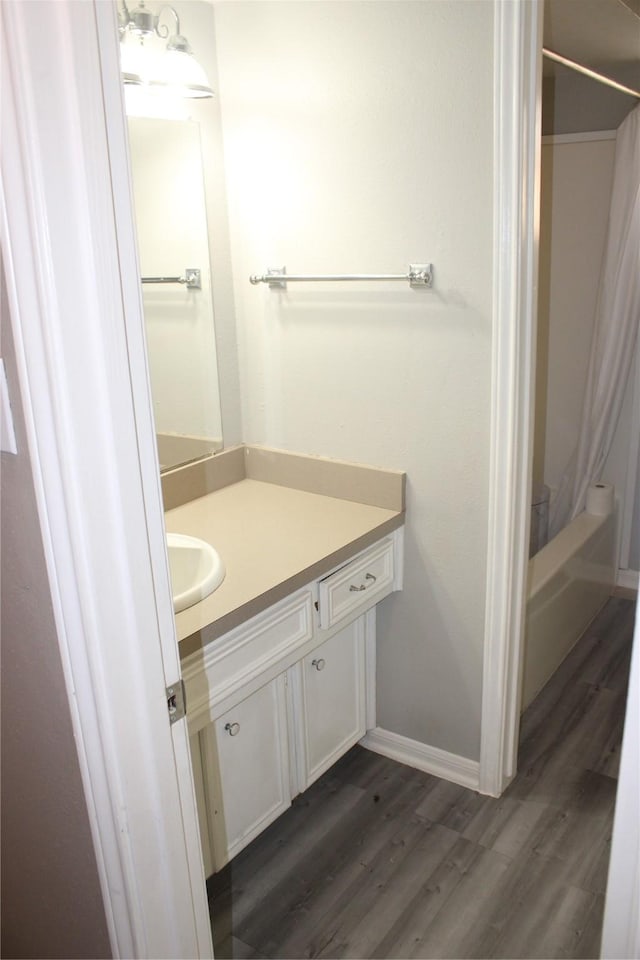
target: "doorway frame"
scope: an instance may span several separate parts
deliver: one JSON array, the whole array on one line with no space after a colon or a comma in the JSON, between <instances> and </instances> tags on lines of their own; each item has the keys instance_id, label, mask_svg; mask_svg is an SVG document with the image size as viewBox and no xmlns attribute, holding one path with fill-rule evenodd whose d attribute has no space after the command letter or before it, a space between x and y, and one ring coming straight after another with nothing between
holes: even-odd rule
<instances>
[{"instance_id":1,"label":"doorway frame","mask_svg":"<svg viewBox=\"0 0 640 960\"><path fill-rule=\"evenodd\" d=\"M127 159L115 5L98 0L79 4L73 0L34 4L8 0L0 5L2 24L2 248L21 397L60 654L113 957L213 957L213 950L186 720L170 725L165 688L179 679L180 669L165 542L162 500L155 445Z\"/></svg>"},{"instance_id":2,"label":"doorway frame","mask_svg":"<svg viewBox=\"0 0 640 960\"><path fill-rule=\"evenodd\" d=\"M3 244L39 510L70 705L114 956L212 956L203 874L193 843L197 833L185 723L168 727L163 686L175 678L175 641L152 424L130 196L113 188L124 186L121 143L110 150L107 137L122 137L123 106L113 99L118 60L114 5L98 0L80 5L71 0L39 5L4 0L4 82L12 149L3 170ZM539 106L541 2L494 3L495 35L494 324L489 537L480 784L483 792L499 794L515 771L529 489L537 236L535 135ZM53 85L52 107L46 117L32 78ZM78 507L100 496L105 511L101 521ZM78 397L98 396L99 411L86 411ZM127 725L112 694L117 689L130 712ZM95 142L85 140L88 116Z\"/></svg>"},{"instance_id":3,"label":"doorway frame","mask_svg":"<svg viewBox=\"0 0 640 960\"><path fill-rule=\"evenodd\" d=\"M483 793L499 797L516 773L520 710L527 577L535 389L540 182L543 2L536 0L525 3L497 3L495 7L494 38L494 244L491 426L487 570L479 788Z\"/></svg>"}]
</instances>

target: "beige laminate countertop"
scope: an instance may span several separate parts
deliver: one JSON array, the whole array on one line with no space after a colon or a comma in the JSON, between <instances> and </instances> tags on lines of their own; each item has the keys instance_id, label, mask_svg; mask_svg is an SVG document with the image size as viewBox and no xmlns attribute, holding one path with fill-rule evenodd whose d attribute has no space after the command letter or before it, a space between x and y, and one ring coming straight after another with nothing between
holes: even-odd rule
<instances>
[{"instance_id":1,"label":"beige laminate countertop","mask_svg":"<svg viewBox=\"0 0 640 960\"><path fill-rule=\"evenodd\" d=\"M187 655L278 601L306 583L322 575L360 550L402 525L404 513L250 479L245 479L165 512L166 531L200 537L214 546L226 565L226 577L220 586L210 597L175 615L181 656Z\"/></svg>"}]
</instances>

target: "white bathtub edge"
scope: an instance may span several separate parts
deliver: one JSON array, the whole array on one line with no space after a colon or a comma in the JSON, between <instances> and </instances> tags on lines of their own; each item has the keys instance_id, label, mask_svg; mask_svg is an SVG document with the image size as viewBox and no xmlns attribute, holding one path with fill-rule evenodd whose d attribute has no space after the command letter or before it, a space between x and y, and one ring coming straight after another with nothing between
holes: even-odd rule
<instances>
[{"instance_id":1,"label":"white bathtub edge","mask_svg":"<svg viewBox=\"0 0 640 960\"><path fill-rule=\"evenodd\" d=\"M537 593L565 564L568 556L573 554L601 529L605 522L614 515L599 516L588 514L583 511L529 560L528 589L527 595L529 599Z\"/></svg>"},{"instance_id":2,"label":"white bathtub edge","mask_svg":"<svg viewBox=\"0 0 640 960\"><path fill-rule=\"evenodd\" d=\"M615 548L615 512L604 517L584 513L578 516L530 561L529 589L527 601L521 708L525 709L542 689L582 635L614 590L616 579Z\"/></svg>"}]
</instances>

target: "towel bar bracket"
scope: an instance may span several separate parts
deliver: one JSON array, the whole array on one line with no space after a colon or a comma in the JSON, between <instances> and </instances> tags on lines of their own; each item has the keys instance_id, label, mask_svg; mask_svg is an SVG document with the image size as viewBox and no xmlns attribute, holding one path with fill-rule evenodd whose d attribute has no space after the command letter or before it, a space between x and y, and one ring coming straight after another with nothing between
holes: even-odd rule
<instances>
[{"instance_id":1,"label":"towel bar bracket","mask_svg":"<svg viewBox=\"0 0 640 960\"><path fill-rule=\"evenodd\" d=\"M424 286L431 287L433 282L433 267L431 263L423 263L419 264L410 264L408 278L410 286L419 287Z\"/></svg>"},{"instance_id":2,"label":"towel bar bracket","mask_svg":"<svg viewBox=\"0 0 640 960\"><path fill-rule=\"evenodd\" d=\"M185 286L189 289L201 289L201 270L196 268L186 268L183 276L169 276L147 277L142 277L140 281L144 284L180 284Z\"/></svg>"}]
</instances>

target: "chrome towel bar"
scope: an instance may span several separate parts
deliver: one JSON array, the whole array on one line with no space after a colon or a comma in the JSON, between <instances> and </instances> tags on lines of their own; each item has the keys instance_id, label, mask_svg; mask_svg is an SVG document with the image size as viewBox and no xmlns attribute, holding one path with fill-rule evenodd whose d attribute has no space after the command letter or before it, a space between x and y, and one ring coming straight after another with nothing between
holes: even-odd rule
<instances>
[{"instance_id":1,"label":"chrome towel bar","mask_svg":"<svg viewBox=\"0 0 640 960\"><path fill-rule=\"evenodd\" d=\"M421 263L419 264L410 264L407 274L362 274L318 275L287 274L286 267L269 269L265 275L251 275L249 279L251 284L267 283L271 287L285 289L288 282L380 281L407 281L411 287L431 287L433 280L433 268L431 263Z\"/></svg>"},{"instance_id":2,"label":"chrome towel bar","mask_svg":"<svg viewBox=\"0 0 640 960\"><path fill-rule=\"evenodd\" d=\"M141 277L141 283L146 284L172 284L176 283L184 285L189 289L201 289L201 270L193 268L186 268L183 276Z\"/></svg>"}]
</instances>

